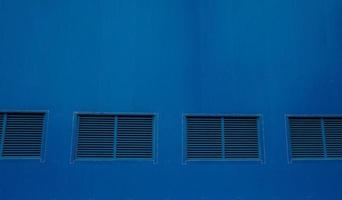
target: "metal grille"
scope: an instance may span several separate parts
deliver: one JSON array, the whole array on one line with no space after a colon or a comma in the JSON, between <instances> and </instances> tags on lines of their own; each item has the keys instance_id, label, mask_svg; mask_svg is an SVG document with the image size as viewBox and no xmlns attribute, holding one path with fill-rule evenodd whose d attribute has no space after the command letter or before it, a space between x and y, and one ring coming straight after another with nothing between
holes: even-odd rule
<instances>
[{"instance_id":1,"label":"metal grille","mask_svg":"<svg viewBox=\"0 0 342 200\"><path fill-rule=\"evenodd\" d=\"M14 157L37 158L41 158L42 136L44 128L44 113L8 113L7 116L5 134L3 145L3 149L2 154L3 157Z\"/></svg>"},{"instance_id":2,"label":"metal grille","mask_svg":"<svg viewBox=\"0 0 342 200\"><path fill-rule=\"evenodd\" d=\"M135 158L148 159L152 159L153 155L153 116L118 116L118 124L116 148L116 158Z\"/></svg>"},{"instance_id":3,"label":"metal grille","mask_svg":"<svg viewBox=\"0 0 342 200\"><path fill-rule=\"evenodd\" d=\"M321 122L321 118L301 117L290 117L289 122L291 137L291 151L293 159L322 158L324 157L324 150L322 132Z\"/></svg>"},{"instance_id":4,"label":"metal grille","mask_svg":"<svg viewBox=\"0 0 342 200\"><path fill-rule=\"evenodd\" d=\"M326 139L326 145L327 157L330 158L342 158L342 118L324 118L324 124Z\"/></svg>"},{"instance_id":5,"label":"metal grille","mask_svg":"<svg viewBox=\"0 0 342 200\"><path fill-rule=\"evenodd\" d=\"M227 160L242 159L255 160L260 158L259 151L260 143L259 145L258 117L253 117L233 116L229 117L211 116L189 116L186 118L187 144L187 160Z\"/></svg>"},{"instance_id":6,"label":"metal grille","mask_svg":"<svg viewBox=\"0 0 342 200\"><path fill-rule=\"evenodd\" d=\"M78 137L77 142L77 149L76 158L112 158L114 153L114 125L115 127L114 120L114 116L102 115L79 115Z\"/></svg>"},{"instance_id":7,"label":"metal grille","mask_svg":"<svg viewBox=\"0 0 342 200\"><path fill-rule=\"evenodd\" d=\"M187 160L214 159L222 159L222 136L221 117L187 117Z\"/></svg>"},{"instance_id":8,"label":"metal grille","mask_svg":"<svg viewBox=\"0 0 342 200\"><path fill-rule=\"evenodd\" d=\"M78 118L79 122L78 127L76 159L153 159L153 124L154 117L151 115L117 115L81 114Z\"/></svg>"},{"instance_id":9,"label":"metal grille","mask_svg":"<svg viewBox=\"0 0 342 200\"><path fill-rule=\"evenodd\" d=\"M4 116L1 112L0 114L0 146L2 143L2 137L4 133L3 132L3 128L4 124L3 126L4 120Z\"/></svg>"},{"instance_id":10,"label":"metal grille","mask_svg":"<svg viewBox=\"0 0 342 200\"><path fill-rule=\"evenodd\" d=\"M259 159L259 142L257 121L257 117L224 117L224 130L225 152L225 158L230 159Z\"/></svg>"}]
</instances>

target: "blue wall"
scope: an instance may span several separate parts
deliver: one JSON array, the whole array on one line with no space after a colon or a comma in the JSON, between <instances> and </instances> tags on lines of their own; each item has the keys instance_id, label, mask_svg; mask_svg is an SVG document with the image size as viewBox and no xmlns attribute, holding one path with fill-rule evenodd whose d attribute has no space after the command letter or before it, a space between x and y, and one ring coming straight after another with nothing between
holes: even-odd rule
<instances>
[{"instance_id":1,"label":"blue wall","mask_svg":"<svg viewBox=\"0 0 342 200\"><path fill-rule=\"evenodd\" d=\"M32 0L28 1L10 0L0 0L0 110L49 110L49 115L45 161L41 163L27 160L0 160L0 199L118 199L122 200L143 199L223 199L247 200L251 199L342 200L342 161L318 161L289 163L287 152L285 114L342 114L342 0L143 0L70 0L54 1ZM156 164L141 162L71 162L73 114L78 111L97 112L145 112L158 114L158 160ZM237 162L184 164L182 156L182 117L183 113L260 114L263 120L265 151L265 163L255 164Z\"/></svg>"}]
</instances>

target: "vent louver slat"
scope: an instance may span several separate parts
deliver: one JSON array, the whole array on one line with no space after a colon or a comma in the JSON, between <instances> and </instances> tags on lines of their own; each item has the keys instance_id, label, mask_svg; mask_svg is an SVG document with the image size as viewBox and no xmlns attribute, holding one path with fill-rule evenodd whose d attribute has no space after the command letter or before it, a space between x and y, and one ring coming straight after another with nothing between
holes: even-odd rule
<instances>
[{"instance_id":1,"label":"vent louver slat","mask_svg":"<svg viewBox=\"0 0 342 200\"><path fill-rule=\"evenodd\" d=\"M324 118L324 125L326 137L326 143L327 157L330 158L342 158L342 118Z\"/></svg>"},{"instance_id":2,"label":"vent louver slat","mask_svg":"<svg viewBox=\"0 0 342 200\"><path fill-rule=\"evenodd\" d=\"M187 160L214 159L222 159L222 136L221 117L187 117Z\"/></svg>"},{"instance_id":3,"label":"vent louver slat","mask_svg":"<svg viewBox=\"0 0 342 200\"><path fill-rule=\"evenodd\" d=\"M116 157L120 159L132 158L133 159L137 158L144 159L153 159L153 116L118 116L118 123L116 147Z\"/></svg>"},{"instance_id":4,"label":"vent louver slat","mask_svg":"<svg viewBox=\"0 0 342 200\"><path fill-rule=\"evenodd\" d=\"M292 158L296 159L317 158L323 158L324 156L323 138L322 134L321 119L319 118L289 117L289 123L291 135L291 146Z\"/></svg>"},{"instance_id":5,"label":"vent louver slat","mask_svg":"<svg viewBox=\"0 0 342 200\"><path fill-rule=\"evenodd\" d=\"M77 150L76 157L80 159L83 158L112 158L114 151L114 128L115 120L114 116L98 115L80 115L79 118L78 136L77 145Z\"/></svg>"},{"instance_id":6,"label":"vent louver slat","mask_svg":"<svg viewBox=\"0 0 342 200\"><path fill-rule=\"evenodd\" d=\"M44 126L44 113L8 113L7 116L5 135L3 143L3 148L2 157L19 157L40 158L41 154L42 141L42 137Z\"/></svg>"},{"instance_id":7,"label":"vent louver slat","mask_svg":"<svg viewBox=\"0 0 342 200\"><path fill-rule=\"evenodd\" d=\"M230 159L259 159L259 141L258 136L257 117L226 117L224 120L224 129L225 151L225 158Z\"/></svg>"}]
</instances>

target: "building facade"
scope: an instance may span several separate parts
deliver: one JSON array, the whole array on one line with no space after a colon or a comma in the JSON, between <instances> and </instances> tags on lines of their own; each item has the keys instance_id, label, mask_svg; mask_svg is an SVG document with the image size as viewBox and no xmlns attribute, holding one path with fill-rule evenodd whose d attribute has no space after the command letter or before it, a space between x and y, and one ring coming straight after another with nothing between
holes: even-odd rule
<instances>
[{"instance_id":1,"label":"building facade","mask_svg":"<svg viewBox=\"0 0 342 200\"><path fill-rule=\"evenodd\" d=\"M338 0L323 1L267 0L258 1L248 0L113 0L93 1L87 0L37 1L1 0L0 5L0 107L3 118L0 169L0 199L120 199L124 200L143 199L226 199L247 200L251 199L338 200L342 198L340 191L342 184L342 161L338 159L327 159L327 149L322 157L295 160L292 151L289 120L290 116L307 118L334 117L338 120L342 112L342 2ZM119 121L115 116L151 115L153 119L152 159L77 159L77 137L80 132L79 117L81 113L92 115L105 115L114 117L112 123ZM188 116L200 116L210 119L217 117L258 117L258 159L207 159L191 161L188 156ZM43 113L44 119L38 159L26 159L25 155L7 157L5 149L16 145L9 142L11 120L23 112L32 116L35 112ZM18 149L12 149L7 155L17 155ZM325 145L328 139L322 135L322 141ZM26 128L22 122L21 130Z\"/></svg>"}]
</instances>

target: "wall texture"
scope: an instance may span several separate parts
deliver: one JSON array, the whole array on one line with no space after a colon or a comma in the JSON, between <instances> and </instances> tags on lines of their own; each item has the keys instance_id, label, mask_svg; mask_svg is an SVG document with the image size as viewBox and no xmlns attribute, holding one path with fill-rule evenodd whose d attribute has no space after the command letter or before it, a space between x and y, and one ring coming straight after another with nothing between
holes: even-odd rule
<instances>
[{"instance_id":1,"label":"wall texture","mask_svg":"<svg viewBox=\"0 0 342 200\"><path fill-rule=\"evenodd\" d=\"M0 199L120 199L124 200L141 199L225 199L248 200L252 199L341 200L342 174L342 161L314 161L289 164L288 160L285 118L286 114L342 114L342 2L338 0L175 0L104 0L100 1L84 0L38 1L0 0L0 110L49 110L45 162L29 160L0 160ZM80 111L95 112L145 112L158 114L158 160L156 164L140 162L79 162L71 163L73 114ZM184 113L235 114L258 114L262 115L265 152L264 164L252 164L236 162L184 164L182 156L182 121Z\"/></svg>"}]
</instances>

